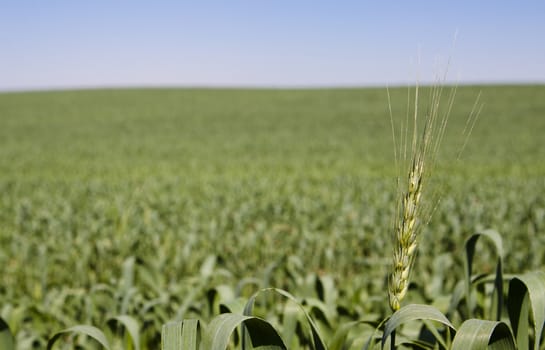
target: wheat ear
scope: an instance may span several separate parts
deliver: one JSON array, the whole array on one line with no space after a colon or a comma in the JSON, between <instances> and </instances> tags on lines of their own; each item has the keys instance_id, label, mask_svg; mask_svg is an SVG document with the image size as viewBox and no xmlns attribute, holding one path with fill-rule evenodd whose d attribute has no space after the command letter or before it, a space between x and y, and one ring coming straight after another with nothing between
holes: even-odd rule
<instances>
[{"instance_id":1,"label":"wheat ear","mask_svg":"<svg viewBox=\"0 0 545 350\"><path fill-rule=\"evenodd\" d=\"M422 133L419 138L417 130L418 106L418 85L415 92L412 145L410 149L411 160L407 180L402 190L397 190L400 196L394 223L394 239L393 266L389 281L388 291L390 307L393 311L397 311L408 291L411 269L415 259L418 243L418 236L420 224L428 213L423 209L422 196L424 192L425 175L430 171L429 167L433 164L439 144L443 136L454 97L454 92L450 95L447 111L444 115L440 115L439 106L442 91L442 87L435 87L431 89L430 104L426 116ZM401 153L406 157L406 150ZM405 136L405 143L409 138Z\"/></svg>"},{"instance_id":2,"label":"wheat ear","mask_svg":"<svg viewBox=\"0 0 545 350\"><path fill-rule=\"evenodd\" d=\"M421 156L414 159L408 178L408 186L407 190L403 195L401 212L401 216L397 222L395 229L396 240L395 244L393 270L390 278L389 291L389 300L391 308L395 311L399 309L401 301L406 295L408 288L410 271L415 257L417 245L417 225L422 189L422 177L424 169L424 160Z\"/></svg>"}]
</instances>

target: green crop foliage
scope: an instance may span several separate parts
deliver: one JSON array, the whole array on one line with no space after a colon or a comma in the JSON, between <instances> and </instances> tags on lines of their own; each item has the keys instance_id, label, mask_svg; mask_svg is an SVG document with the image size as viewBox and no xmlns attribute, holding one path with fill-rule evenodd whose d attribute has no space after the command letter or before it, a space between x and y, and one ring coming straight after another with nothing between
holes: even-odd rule
<instances>
[{"instance_id":1,"label":"green crop foliage","mask_svg":"<svg viewBox=\"0 0 545 350\"><path fill-rule=\"evenodd\" d=\"M160 349L162 336L188 348L210 344L298 349L323 348L332 349L371 348L392 342L387 331L395 328L395 343L402 346L466 347L482 341L495 346L540 349L543 323L542 267L545 259L545 149L542 145L545 109L545 86L459 87L433 176L439 196L430 223L424 227L407 299L398 316L389 312L386 277L391 263L391 223L395 206L395 170L386 89L249 90L183 89L64 91L0 94L0 329L0 348L31 349L92 348ZM479 90L484 107L460 161L454 160L464 141L461 133ZM405 115L407 88L390 89L394 115ZM221 336L207 338L214 328ZM420 90L425 105L427 88Z\"/></svg>"}]
</instances>

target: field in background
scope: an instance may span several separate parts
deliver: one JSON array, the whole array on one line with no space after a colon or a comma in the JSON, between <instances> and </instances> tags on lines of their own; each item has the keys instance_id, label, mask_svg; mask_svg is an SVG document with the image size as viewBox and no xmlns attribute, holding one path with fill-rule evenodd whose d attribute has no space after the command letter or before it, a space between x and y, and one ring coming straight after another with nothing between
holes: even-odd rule
<instances>
[{"instance_id":1,"label":"field in background","mask_svg":"<svg viewBox=\"0 0 545 350\"><path fill-rule=\"evenodd\" d=\"M124 314L134 315L153 343L162 324L174 318L208 317L221 301L268 286L283 287L299 297L317 294L314 278L331 276L335 294L327 301L338 306L339 314L348 319L387 312L386 275L391 256L391 224L395 193L394 159L386 90L380 89L287 90L137 89L0 94L0 316L8 321L20 339L42 338L62 328L80 323L103 325L109 317ZM435 176L440 182L441 200L424 235L415 271L412 299L440 302L463 276L462 241L478 228L495 227L504 237L506 272L521 272L542 267L545 260L545 86L507 86L503 87L459 87ZM460 162L455 161L467 117L480 90L484 107ZM405 118L407 88L391 89L395 121L400 122ZM477 268L489 273L491 256L480 254Z\"/></svg>"}]
</instances>

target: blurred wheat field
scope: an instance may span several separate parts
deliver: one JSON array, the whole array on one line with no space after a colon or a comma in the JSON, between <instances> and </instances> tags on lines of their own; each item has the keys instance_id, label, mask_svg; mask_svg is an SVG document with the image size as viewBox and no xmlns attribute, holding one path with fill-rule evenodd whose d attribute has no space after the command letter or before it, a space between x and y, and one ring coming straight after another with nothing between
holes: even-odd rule
<instances>
[{"instance_id":1,"label":"blurred wheat field","mask_svg":"<svg viewBox=\"0 0 545 350\"><path fill-rule=\"evenodd\" d=\"M221 303L252 295L259 288L280 287L297 296L320 299L336 316L322 315L329 323L361 319L365 314L383 318L388 312L386 289L391 247L391 222L395 204L395 169L386 90L378 88L360 89L273 90L204 89L96 90L0 94L0 317L6 321L19 343L43 349L51 333L78 324L105 325L118 315L129 315L138 321L143 347L158 348L161 326L170 320L194 317L206 320L218 313ZM441 304L463 277L463 242L476 230L491 227L502 233L505 249L504 268L508 274L540 269L545 262L545 159L545 86L459 86L435 173L441 197L430 223L425 228L409 297L412 301ZM460 162L456 161L466 120L480 90L484 106ZM395 117L402 120L406 112L407 88L390 89ZM475 270L494 272L494 254L486 251L476 258Z\"/></svg>"}]
</instances>

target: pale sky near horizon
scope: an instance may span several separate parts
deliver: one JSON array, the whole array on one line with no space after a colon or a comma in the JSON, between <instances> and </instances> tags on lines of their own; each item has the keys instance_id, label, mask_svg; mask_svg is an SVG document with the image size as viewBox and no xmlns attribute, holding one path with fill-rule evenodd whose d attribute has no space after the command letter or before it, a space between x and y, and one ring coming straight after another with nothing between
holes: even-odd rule
<instances>
[{"instance_id":1,"label":"pale sky near horizon","mask_svg":"<svg viewBox=\"0 0 545 350\"><path fill-rule=\"evenodd\" d=\"M31 90L35 89L133 86L232 86L295 87L392 85L413 83L418 77L423 82L433 81L435 73L444 71L450 56L448 81L462 83L545 83L545 1L406 1L386 2L298 0L159 1L67 1L4 1L0 2L0 90Z\"/></svg>"}]
</instances>

